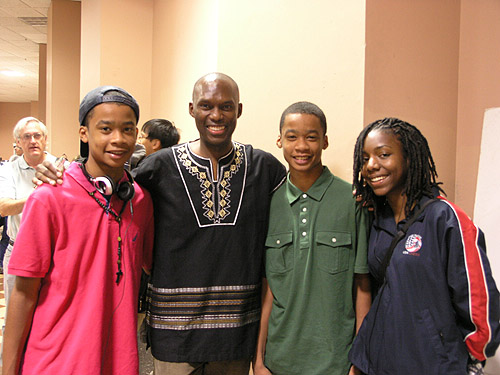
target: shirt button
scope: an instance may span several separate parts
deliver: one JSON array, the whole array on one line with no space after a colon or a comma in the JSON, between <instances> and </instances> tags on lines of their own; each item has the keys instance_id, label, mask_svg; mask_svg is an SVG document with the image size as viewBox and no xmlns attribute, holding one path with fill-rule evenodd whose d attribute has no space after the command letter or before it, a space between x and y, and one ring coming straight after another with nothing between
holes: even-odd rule
<instances>
[{"instance_id":1,"label":"shirt button","mask_svg":"<svg viewBox=\"0 0 500 375\"><path fill-rule=\"evenodd\" d=\"M302 196L303 198L307 198L307 194L304 193Z\"/></svg>"},{"instance_id":2,"label":"shirt button","mask_svg":"<svg viewBox=\"0 0 500 375\"><path fill-rule=\"evenodd\" d=\"M334 238L332 238L332 242L335 243L337 242L337 240L334 236Z\"/></svg>"},{"instance_id":3,"label":"shirt button","mask_svg":"<svg viewBox=\"0 0 500 375\"><path fill-rule=\"evenodd\" d=\"M302 231L302 235L304 238L307 234L308 233L304 231L303 233Z\"/></svg>"},{"instance_id":4,"label":"shirt button","mask_svg":"<svg viewBox=\"0 0 500 375\"><path fill-rule=\"evenodd\" d=\"M307 221L307 219L303 218L302 221L302 223L306 223Z\"/></svg>"},{"instance_id":5,"label":"shirt button","mask_svg":"<svg viewBox=\"0 0 500 375\"><path fill-rule=\"evenodd\" d=\"M301 210L304 212L308 211L307 210L307 208L305 207Z\"/></svg>"},{"instance_id":6,"label":"shirt button","mask_svg":"<svg viewBox=\"0 0 500 375\"><path fill-rule=\"evenodd\" d=\"M278 240L277 239L276 244L280 244L280 240Z\"/></svg>"}]
</instances>

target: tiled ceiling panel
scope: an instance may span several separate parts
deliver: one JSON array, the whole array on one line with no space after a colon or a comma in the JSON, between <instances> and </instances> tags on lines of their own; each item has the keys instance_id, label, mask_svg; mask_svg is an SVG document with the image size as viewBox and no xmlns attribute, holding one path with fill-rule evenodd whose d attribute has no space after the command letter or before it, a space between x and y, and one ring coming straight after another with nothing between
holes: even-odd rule
<instances>
[{"instance_id":1,"label":"tiled ceiling panel","mask_svg":"<svg viewBox=\"0 0 500 375\"><path fill-rule=\"evenodd\" d=\"M0 102L28 102L38 100L38 54L39 48L38 44L47 42L47 32L46 19L51 0L0 0ZM9 76L2 73L3 71L19 73L23 76Z\"/></svg>"}]
</instances>

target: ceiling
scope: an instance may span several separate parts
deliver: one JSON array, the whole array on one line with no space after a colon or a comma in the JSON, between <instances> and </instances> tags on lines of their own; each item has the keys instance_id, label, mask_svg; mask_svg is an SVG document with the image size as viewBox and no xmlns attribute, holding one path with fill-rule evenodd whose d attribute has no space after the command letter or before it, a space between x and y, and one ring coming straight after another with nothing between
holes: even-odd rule
<instances>
[{"instance_id":1,"label":"ceiling","mask_svg":"<svg viewBox=\"0 0 500 375\"><path fill-rule=\"evenodd\" d=\"M0 102L29 102L38 100L38 69L39 43L47 43L47 18L48 10L51 0L0 0ZM1 71L12 71L24 74L24 76L6 76Z\"/></svg>"}]
</instances>

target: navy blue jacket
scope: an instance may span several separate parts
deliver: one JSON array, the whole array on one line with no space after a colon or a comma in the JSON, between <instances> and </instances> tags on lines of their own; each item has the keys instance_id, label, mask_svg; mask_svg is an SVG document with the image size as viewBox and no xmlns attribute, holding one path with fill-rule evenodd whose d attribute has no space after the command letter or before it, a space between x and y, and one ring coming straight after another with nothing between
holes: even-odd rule
<instances>
[{"instance_id":1,"label":"navy blue jacket","mask_svg":"<svg viewBox=\"0 0 500 375\"><path fill-rule=\"evenodd\" d=\"M440 196L438 201L430 204L408 230L406 235L396 246L386 273L387 284L379 292L353 344L349 357L352 363L367 375L400 375L465 375L469 352L477 359L482 360L493 355L500 342L500 319L499 296L486 255L484 236L462 210ZM370 272L377 278L381 278L381 264L396 231L396 225L390 207L386 206L372 224L369 245L369 260ZM429 198L422 198L421 204Z\"/></svg>"}]
</instances>

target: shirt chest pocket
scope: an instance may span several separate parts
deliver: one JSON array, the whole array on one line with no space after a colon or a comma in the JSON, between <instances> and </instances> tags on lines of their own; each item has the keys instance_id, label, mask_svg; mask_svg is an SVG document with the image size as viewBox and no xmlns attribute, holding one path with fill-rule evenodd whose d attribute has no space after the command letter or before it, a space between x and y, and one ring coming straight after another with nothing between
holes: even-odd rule
<instances>
[{"instance_id":1,"label":"shirt chest pocket","mask_svg":"<svg viewBox=\"0 0 500 375\"><path fill-rule=\"evenodd\" d=\"M351 233L347 232L329 231L320 231L316 233L315 244L316 245L315 260L316 266L320 269L328 273L333 274L346 271L349 267L349 262L350 252L352 248L352 238Z\"/></svg>"},{"instance_id":2,"label":"shirt chest pocket","mask_svg":"<svg viewBox=\"0 0 500 375\"><path fill-rule=\"evenodd\" d=\"M277 273L284 273L293 268L293 232L284 232L282 233L271 234L267 236L265 244L266 248L265 259L266 272Z\"/></svg>"}]
</instances>

